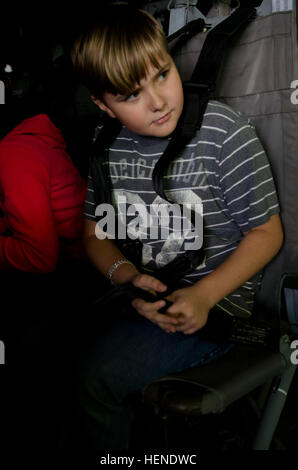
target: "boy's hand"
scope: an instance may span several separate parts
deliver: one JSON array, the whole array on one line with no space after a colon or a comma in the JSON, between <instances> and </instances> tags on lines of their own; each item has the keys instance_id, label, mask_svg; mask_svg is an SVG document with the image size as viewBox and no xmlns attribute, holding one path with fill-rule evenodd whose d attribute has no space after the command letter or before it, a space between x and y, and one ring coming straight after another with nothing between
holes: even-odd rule
<instances>
[{"instance_id":1,"label":"boy's hand","mask_svg":"<svg viewBox=\"0 0 298 470\"><path fill-rule=\"evenodd\" d=\"M144 300L139 298L135 298L131 303L134 308L141 314L164 330L168 332L176 332L175 326L178 325L178 321L175 317L175 315L171 315L171 316L159 313L158 314L158 310L165 306L166 302L163 300L159 300L155 302L147 302ZM134 286L151 292L153 294L157 292L163 292L167 290L167 286L160 281L154 277L146 274L137 274L131 281Z\"/></svg>"},{"instance_id":2,"label":"boy's hand","mask_svg":"<svg viewBox=\"0 0 298 470\"><path fill-rule=\"evenodd\" d=\"M166 298L174 303L166 310L166 316L178 319L179 324L175 327L175 331L182 332L185 334L192 334L203 327L207 323L209 311L210 311L211 305L209 305L207 300L200 292L197 284L192 286L181 289L175 291Z\"/></svg>"}]
</instances>

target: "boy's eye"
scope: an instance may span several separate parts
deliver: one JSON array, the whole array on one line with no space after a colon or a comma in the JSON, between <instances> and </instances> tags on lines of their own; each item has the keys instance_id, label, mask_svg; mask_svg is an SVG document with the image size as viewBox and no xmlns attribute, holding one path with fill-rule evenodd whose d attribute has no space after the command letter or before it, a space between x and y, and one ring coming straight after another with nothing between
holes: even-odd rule
<instances>
[{"instance_id":1,"label":"boy's eye","mask_svg":"<svg viewBox=\"0 0 298 470\"><path fill-rule=\"evenodd\" d=\"M164 80L168 74L169 70L165 70L161 72L158 78L161 80Z\"/></svg>"},{"instance_id":2,"label":"boy's eye","mask_svg":"<svg viewBox=\"0 0 298 470\"><path fill-rule=\"evenodd\" d=\"M125 101L132 101L137 98L138 94L139 96L139 92L140 91L136 90L125 98Z\"/></svg>"}]
</instances>

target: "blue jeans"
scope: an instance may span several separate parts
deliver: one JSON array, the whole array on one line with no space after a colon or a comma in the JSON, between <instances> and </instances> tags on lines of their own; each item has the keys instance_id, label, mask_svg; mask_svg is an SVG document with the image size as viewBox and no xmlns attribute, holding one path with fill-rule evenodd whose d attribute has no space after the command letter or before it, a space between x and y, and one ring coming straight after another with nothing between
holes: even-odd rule
<instances>
[{"instance_id":1,"label":"blue jeans","mask_svg":"<svg viewBox=\"0 0 298 470\"><path fill-rule=\"evenodd\" d=\"M227 343L219 345L199 340L197 334L185 335L181 333L167 333L151 322L135 312L131 312L107 328L80 362L78 370L78 386L79 424L84 437L86 447L91 450L102 451L112 450L116 451L128 449L133 416L132 407L126 399L130 394L139 390L153 381L170 373L177 372L186 368L210 362L230 349L231 345Z\"/></svg>"}]
</instances>

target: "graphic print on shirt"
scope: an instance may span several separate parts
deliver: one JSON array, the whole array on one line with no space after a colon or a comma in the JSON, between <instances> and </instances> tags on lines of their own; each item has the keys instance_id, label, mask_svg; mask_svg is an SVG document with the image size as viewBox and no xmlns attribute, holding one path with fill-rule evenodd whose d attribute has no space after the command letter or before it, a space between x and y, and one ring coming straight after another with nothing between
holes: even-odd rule
<instances>
[{"instance_id":1,"label":"graphic print on shirt","mask_svg":"<svg viewBox=\"0 0 298 470\"><path fill-rule=\"evenodd\" d=\"M113 195L116 206L121 227L127 227L127 233L128 237L134 239L139 238L143 243L143 264L146 265L153 261L158 268L163 266L176 258L178 254L187 250L192 250L201 248L203 239L203 205L200 197L191 190L176 191L168 198L176 201L172 204L166 201L156 194L154 198L149 204L138 194L123 190L114 189ZM191 211L192 209L195 215L195 227L190 223Z\"/></svg>"}]
</instances>

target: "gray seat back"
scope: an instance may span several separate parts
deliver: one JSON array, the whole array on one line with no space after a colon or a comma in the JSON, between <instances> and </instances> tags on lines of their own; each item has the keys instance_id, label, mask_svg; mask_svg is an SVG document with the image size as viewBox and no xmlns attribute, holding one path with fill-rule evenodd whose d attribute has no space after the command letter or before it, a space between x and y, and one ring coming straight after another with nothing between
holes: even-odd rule
<instances>
[{"instance_id":1,"label":"gray seat back","mask_svg":"<svg viewBox=\"0 0 298 470\"><path fill-rule=\"evenodd\" d=\"M298 192L298 89L298 64L296 18L296 11L284 11L256 18L239 34L234 38L227 51L213 97L227 104L249 117L253 124L270 160L281 206L281 215L285 233L285 240L283 248L274 260L266 267L261 288L258 294L258 305L262 306L264 313L277 309L277 296L281 276L284 272L297 273L298 269L298 212L297 208ZM174 57L183 80L188 80L192 73L207 33L199 33L180 49Z\"/></svg>"}]
</instances>

